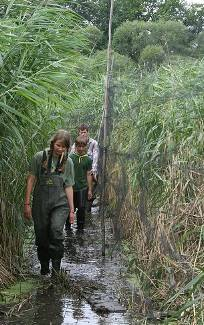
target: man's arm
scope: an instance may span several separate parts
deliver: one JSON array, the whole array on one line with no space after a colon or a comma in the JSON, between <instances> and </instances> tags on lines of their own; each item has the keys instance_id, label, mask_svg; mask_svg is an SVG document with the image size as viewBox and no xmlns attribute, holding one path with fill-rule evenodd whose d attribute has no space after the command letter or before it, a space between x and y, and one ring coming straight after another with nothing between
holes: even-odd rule
<instances>
[{"instance_id":1,"label":"man's arm","mask_svg":"<svg viewBox=\"0 0 204 325\"><path fill-rule=\"evenodd\" d=\"M92 169L92 170L94 177L95 178L96 178L98 171L98 163L99 153L99 149L98 142L95 140L94 139L93 154Z\"/></svg>"},{"instance_id":2,"label":"man's arm","mask_svg":"<svg viewBox=\"0 0 204 325\"><path fill-rule=\"evenodd\" d=\"M92 184L93 186L92 181L92 172L91 171L87 171L87 177L88 191L88 200L90 200L91 199L93 194L92 193Z\"/></svg>"}]
</instances>

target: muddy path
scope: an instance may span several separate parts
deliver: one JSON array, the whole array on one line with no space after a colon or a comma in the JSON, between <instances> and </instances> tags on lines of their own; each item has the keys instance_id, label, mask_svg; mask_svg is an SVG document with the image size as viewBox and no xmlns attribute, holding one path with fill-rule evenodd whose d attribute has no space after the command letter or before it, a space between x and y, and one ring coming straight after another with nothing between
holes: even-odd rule
<instances>
[{"instance_id":1,"label":"muddy path","mask_svg":"<svg viewBox=\"0 0 204 325\"><path fill-rule=\"evenodd\" d=\"M121 303L120 294L126 287L126 283L122 277L123 269L121 265L121 258L117 243L113 240L110 221L106 220L106 256L102 258L101 249L101 239L100 222L96 207L93 211L91 215L87 217L84 233L78 233L74 225L72 232L65 232L65 254L62 263L63 274L62 275L61 283L53 283L49 280L40 288L36 289L28 303L17 313L13 317L5 319L1 324L35 325L33 324L46 325L68 325L75 324L84 325L88 324L95 325L102 324L106 325L131 324L143 324L132 319L128 312L126 307ZM38 275L40 266L37 260L34 246L32 246L30 260L33 275Z\"/></svg>"}]
</instances>

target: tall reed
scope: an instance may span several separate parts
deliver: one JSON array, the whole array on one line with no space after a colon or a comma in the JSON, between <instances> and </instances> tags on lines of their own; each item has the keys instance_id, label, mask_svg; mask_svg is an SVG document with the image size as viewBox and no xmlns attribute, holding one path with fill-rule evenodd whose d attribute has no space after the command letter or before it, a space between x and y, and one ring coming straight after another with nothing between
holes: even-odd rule
<instances>
[{"instance_id":1,"label":"tall reed","mask_svg":"<svg viewBox=\"0 0 204 325\"><path fill-rule=\"evenodd\" d=\"M204 78L204 66L202 61L193 62L190 58L170 58L169 63L163 66L149 74L144 72L138 76L135 86L136 92L130 91L116 101L114 105L123 107L124 115L115 117L112 137L113 141L109 156L108 190L109 200L115 207L129 247L129 260L131 272L135 275L143 293L150 296L158 308L165 310L174 317L182 318L181 322L199 322L202 318L202 292L201 283L204 251L202 247L203 235L203 173L204 116L203 99L203 85L200 81ZM131 80L132 90L135 83ZM118 193L121 194L118 202Z\"/></svg>"},{"instance_id":2,"label":"tall reed","mask_svg":"<svg viewBox=\"0 0 204 325\"><path fill-rule=\"evenodd\" d=\"M9 271L13 274L17 274L20 268L23 254L24 233L25 227L22 217L25 182L30 159L35 152L45 147L50 136L57 128L61 127L64 113L71 109L73 100L77 95L77 83L82 77L77 71L77 63L82 51L87 45L87 41L82 31L80 18L71 11L54 3L38 1L34 5L30 2L17 2L10 0L1 5L0 64L0 166L1 171L0 182L0 257L1 261L0 266L1 284L9 278L4 271Z\"/></svg>"}]
</instances>

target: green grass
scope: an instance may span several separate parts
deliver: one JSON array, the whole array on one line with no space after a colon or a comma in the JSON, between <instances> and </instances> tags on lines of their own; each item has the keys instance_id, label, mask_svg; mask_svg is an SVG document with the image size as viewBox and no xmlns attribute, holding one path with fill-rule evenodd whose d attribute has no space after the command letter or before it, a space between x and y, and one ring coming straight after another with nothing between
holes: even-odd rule
<instances>
[{"instance_id":1,"label":"green grass","mask_svg":"<svg viewBox=\"0 0 204 325\"><path fill-rule=\"evenodd\" d=\"M34 289L38 286L38 282L34 279L26 279L28 280L19 281L12 285L7 288L0 291L0 302L1 306L3 304L17 303L19 302Z\"/></svg>"}]
</instances>

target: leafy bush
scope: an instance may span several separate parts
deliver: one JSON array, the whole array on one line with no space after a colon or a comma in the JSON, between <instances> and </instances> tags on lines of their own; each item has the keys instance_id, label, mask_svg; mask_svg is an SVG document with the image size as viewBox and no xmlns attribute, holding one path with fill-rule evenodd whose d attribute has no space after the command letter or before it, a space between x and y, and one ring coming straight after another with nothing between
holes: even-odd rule
<instances>
[{"instance_id":1,"label":"leafy bush","mask_svg":"<svg viewBox=\"0 0 204 325\"><path fill-rule=\"evenodd\" d=\"M151 68L155 65L160 65L158 64L162 63L165 58L165 53L162 47L163 46L153 45L147 45L142 51L140 55L139 62L139 63Z\"/></svg>"},{"instance_id":2,"label":"leafy bush","mask_svg":"<svg viewBox=\"0 0 204 325\"><path fill-rule=\"evenodd\" d=\"M186 48L189 44L189 33L186 26L183 23L175 21L163 21L161 20L159 21L151 24L151 40L153 44L160 44L167 52L171 53L171 52L175 53L184 54L186 53Z\"/></svg>"},{"instance_id":3,"label":"leafy bush","mask_svg":"<svg viewBox=\"0 0 204 325\"><path fill-rule=\"evenodd\" d=\"M150 43L150 29L151 23L140 21L135 21L131 22L127 22L123 23L120 27L117 28L113 36L113 48L119 53L123 55L126 55L137 61L140 55L141 50L147 45Z\"/></svg>"},{"instance_id":4,"label":"leafy bush","mask_svg":"<svg viewBox=\"0 0 204 325\"><path fill-rule=\"evenodd\" d=\"M193 43L194 51L193 51L195 55L199 57L204 55L204 31L202 32L200 32L197 37L194 41Z\"/></svg>"},{"instance_id":5,"label":"leafy bush","mask_svg":"<svg viewBox=\"0 0 204 325\"><path fill-rule=\"evenodd\" d=\"M98 51L93 55L88 58L88 60L82 60L82 64L85 62L87 73L88 76L92 75L93 76L99 73L103 75L107 74L106 73L107 67L107 50L101 50L103 51ZM134 61L132 60L127 56L122 55L114 51L112 53L113 64L113 68L112 70L113 76L116 76L120 73L134 70L136 66Z\"/></svg>"},{"instance_id":6,"label":"leafy bush","mask_svg":"<svg viewBox=\"0 0 204 325\"><path fill-rule=\"evenodd\" d=\"M104 38L103 32L99 30L96 26L90 25L83 29L84 36L85 34L86 39L88 39L89 43L89 53L95 52L103 48Z\"/></svg>"},{"instance_id":7,"label":"leafy bush","mask_svg":"<svg viewBox=\"0 0 204 325\"><path fill-rule=\"evenodd\" d=\"M131 22L127 22L121 25L115 32L113 38L113 48L121 54L129 56L137 62L144 48L149 45L158 45L162 46L165 52L172 53L186 54L189 41L189 33L187 29L181 22L171 21L163 22L165 21L152 22L135 21Z\"/></svg>"}]
</instances>

